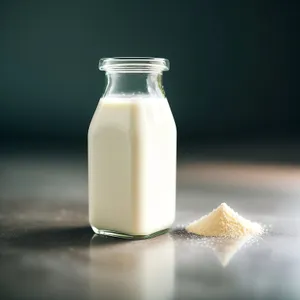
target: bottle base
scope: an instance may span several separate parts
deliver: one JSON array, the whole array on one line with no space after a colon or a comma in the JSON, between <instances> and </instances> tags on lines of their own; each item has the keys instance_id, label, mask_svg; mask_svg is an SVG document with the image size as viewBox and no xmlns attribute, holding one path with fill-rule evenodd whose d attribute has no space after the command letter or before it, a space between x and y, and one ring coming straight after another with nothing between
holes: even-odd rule
<instances>
[{"instance_id":1,"label":"bottle base","mask_svg":"<svg viewBox=\"0 0 300 300\"><path fill-rule=\"evenodd\" d=\"M168 232L170 228L164 229L148 235L132 235L115 231L111 230L103 229L99 229L93 226L91 226L93 230L96 234L101 235L118 238L122 239L133 240L147 239L155 237L159 235L161 235Z\"/></svg>"}]
</instances>

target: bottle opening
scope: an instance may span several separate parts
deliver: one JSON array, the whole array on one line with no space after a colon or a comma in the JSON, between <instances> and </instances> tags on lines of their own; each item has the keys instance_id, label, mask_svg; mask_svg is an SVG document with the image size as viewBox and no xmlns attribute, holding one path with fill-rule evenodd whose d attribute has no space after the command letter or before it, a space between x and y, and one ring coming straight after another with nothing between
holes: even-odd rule
<instances>
[{"instance_id":1,"label":"bottle opening","mask_svg":"<svg viewBox=\"0 0 300 300\"><path fill-rule=\"evenodd\" d=\"M99 65L99 69L111 73L111 72L128 73L160 73L169 70L170 65L168 60L163 58L141 57L115 57L111 58L104 58L100 59Z\"/></svg>"}]
</instances>

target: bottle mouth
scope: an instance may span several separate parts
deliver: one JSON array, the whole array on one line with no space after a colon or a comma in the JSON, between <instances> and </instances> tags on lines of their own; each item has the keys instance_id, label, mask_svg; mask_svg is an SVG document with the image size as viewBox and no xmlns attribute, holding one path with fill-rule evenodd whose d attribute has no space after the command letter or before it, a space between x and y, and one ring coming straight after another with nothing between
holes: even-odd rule
<instances>
[{"instance_id":1,"label":"bottle mouth","mask_svg":"<svg viewBox=\"0 0 300 300\"><path fill-rule=\"evenodd\" d=\"M111 72L126 73L160 73L169 70L170 67L169 60L164 58L144 57L114 57L110 58L101 58L99 64L99 70L104 71L111 73Z\"/></svg>"}]
</instances>

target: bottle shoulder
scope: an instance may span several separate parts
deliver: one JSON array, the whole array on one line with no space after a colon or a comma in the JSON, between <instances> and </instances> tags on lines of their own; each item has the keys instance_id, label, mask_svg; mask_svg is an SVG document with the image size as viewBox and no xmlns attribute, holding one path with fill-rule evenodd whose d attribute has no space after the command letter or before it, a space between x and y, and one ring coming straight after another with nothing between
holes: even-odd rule
<instances>
[{"instance_id":1,"label":"bottle shoulder","mask_svg":"<svg viewBox=\"0 0 300 300\"><path fill-rule=\"evenodd\" d=\"M174 120L167 98L141 97L107 97L101 98L95 112L91 122L89 131L96 130L97 128L112 127L124 128L124 130L134 129L138 131L140 127L155 128L162 126L166 126L169 128L174 128L176 131L176 126Z\"/></svg>"}]
</instances>

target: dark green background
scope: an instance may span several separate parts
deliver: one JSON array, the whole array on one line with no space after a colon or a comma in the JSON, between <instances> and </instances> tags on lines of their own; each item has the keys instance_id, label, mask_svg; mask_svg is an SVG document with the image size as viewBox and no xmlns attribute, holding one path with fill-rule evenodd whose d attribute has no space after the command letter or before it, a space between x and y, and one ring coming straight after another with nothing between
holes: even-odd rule
<instances>
[{"instance_id":1,"label":"dark green background","mask_svg":"<svg viewBox=\"0 0 300 300\"><path fill-rule=\"evenodd\" d=\"M172 70L164 75L164 84L177 124L180 141L209 140L261 137L296 137L300 130L298 106L300 92L298 88L299 68L299 1L102 1L24 1L1 1L0 12L0 96L1 104L0 133L4 139L71 140L84 144L89 123L104 86L104 74L97 69L99 58L110 56L155 56L169 58Z\"/></svg>"}]
</instances>

